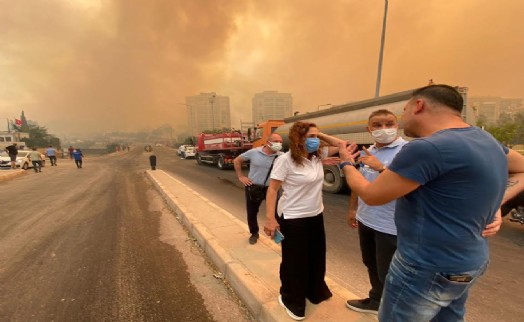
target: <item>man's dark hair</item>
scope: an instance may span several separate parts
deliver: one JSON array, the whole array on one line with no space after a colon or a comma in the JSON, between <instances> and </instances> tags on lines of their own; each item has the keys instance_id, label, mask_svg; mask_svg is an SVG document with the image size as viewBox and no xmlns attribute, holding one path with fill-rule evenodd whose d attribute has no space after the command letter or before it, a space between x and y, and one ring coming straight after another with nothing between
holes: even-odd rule
<instances>
[{"instance_id":1,"label":"man's dark hair","mask_svg":"<svg viewBox=\"0 0 524 322\"><path fill-rule=\"evenodd\" d=\"M462 95L458 92L456 88L448 85L438 84L440 85L431 85L423 87L418 89L413 92L412 97L416 97L418 96L426 98L436 103L444 105L449 107L461 113L463 108L463 99Z\"/></svg>"}]
</instances>

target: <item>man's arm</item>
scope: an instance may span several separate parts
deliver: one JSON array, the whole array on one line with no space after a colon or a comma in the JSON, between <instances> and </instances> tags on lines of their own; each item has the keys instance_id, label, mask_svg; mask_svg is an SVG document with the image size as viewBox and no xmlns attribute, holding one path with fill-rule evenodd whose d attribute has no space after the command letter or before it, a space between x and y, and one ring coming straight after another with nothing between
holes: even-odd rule
<instances>
[{"instance_id":1,"label":"man's arm","mask_svg":"<svg viewBox=\"0 0 524 322\"><path fill-rule=\"evenodd\" d=\"M237 156L234 160L233 162L235 171L238 179L244 186L248 186L252 184L251 180L246 176L242 173L242 165L244 161L244 160L241 156Z\"/></svg>"},{"instance_id":2,"label":"man's arm","mask_svg":"<svg viewBox=\"0 0 524 322\"><path fill-rule=\"evenodd\" d=\"M524 191L524 156L514 150L510 149L507 155L508 162L509 182L506 192L503 198L502 204L513 198L519 194L520 192Z\"/></svg>"},{"instance_id":3,"label":"man's arm","mask_svg":"<svg viewBox=\"0 0 524 322\"><path fill-rule=\"evenodd\" d=\"M358 225L356 218L356 215L358 207L358 196L353 190L350 195L349 204L349 208L347 222L348 220L348 225L353 228L356 228Z\"/></svg>"},{"instance_id":4,"label":"man's arm","mask_svg":"<svg viewBox=\"0 0 524 322\"><path fill-rule=\"evenodd\" d=\"M421 186L418 182L405 178L391 171L387 168L371 183L366 179L362 175L355 167L348 165L343 168L343 170L346 180L351 189L367 204L371 206L382 205L387 203L407 194ZM354 164L354 156L358 154L352 152L357 148L354 144L347 148L345 142L339 145L341 162L348 161Z\"/></svg>"}]
</instances>

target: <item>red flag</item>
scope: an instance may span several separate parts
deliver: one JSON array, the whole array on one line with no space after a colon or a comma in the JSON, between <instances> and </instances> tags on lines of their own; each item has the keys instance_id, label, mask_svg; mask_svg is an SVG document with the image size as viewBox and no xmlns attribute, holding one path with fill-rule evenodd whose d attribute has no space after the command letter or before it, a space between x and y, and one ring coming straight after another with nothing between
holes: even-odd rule
<instances>
[{"instance_id":1,"label":"red flag","mask_svg":"<svg viewBox=\"0 0 524 322\"><path fill-rule=\"evenodd\" d=\"M15 118L15 123L17 126L21 126L22 125L22 121L18 119Z\"/></svg>"}]
</instances>

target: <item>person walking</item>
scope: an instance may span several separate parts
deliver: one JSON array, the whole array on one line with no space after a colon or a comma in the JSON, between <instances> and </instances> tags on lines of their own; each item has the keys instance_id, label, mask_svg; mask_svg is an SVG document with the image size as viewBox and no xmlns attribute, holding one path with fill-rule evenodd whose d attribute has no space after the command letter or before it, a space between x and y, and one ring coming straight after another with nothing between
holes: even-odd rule
<instances>
[{"instance_id":1,"label":"person walking","mask_svg":"<svg viewBox=\"0 0 524 322\"><path fill-rule=\"evenodd\" d=\"M522 175L524 171L524 156L504 146L485 131L464 122L462 118L463 98L455 88L447 85L430 85L414 91L404 108L402 119L405 134L415 138L403 147L393 160L373 182L369 182L355 167L356 145L340 144L341 168L350 187L366 204L373 206L382 205L397 199L395 211L395 222L397 230L397 248L389 268L378 313L379 321L463 321L469 289L486 270L489 257L487 237L496 234L501 225L500 206L508 194L505 189L509 173Z\"/></svg>"},{"instance_id":2,"label":"person walking","mask_svg":"<svg viewBox=\"0 0 524 322\"><path fill-rule=\"evenodd\" d=\"M37 151L36 147L33 147L31 152L28 155L29 160L32 162L35 173L42 172L42 160L43 162L42 155Z\"/></svg>"},{"instance_id":3,"label":"person walking","mask_svg":"<svg viewBox=\"0 0 524 322\"><path fill-rule=\"evenodd\" d=\"M11 169L16 169L16 160L18 153L18 149L17 144L16 142L11 145L7 146L5 149L8 154L10 158L11 164Z\"/></svg>"},{"instance_id":4,"label":"person walking","mask_svg":"<svg viewBox=\"0 0 524 322\"><path fill-rule=\"evenodd\" d=\"M322 158L338 153L338 144L343 141L321 133L314 123L304 122L295 122L289 132L290 150L275 160L266 197L266 221L264 229L265 233L272 238L280 231L284 237L281 243L282 247L282 261L280 267L280 274L281 286L278 301L291 319L300 320L305 319L306 297L312 304L318 304L330 298L332 294L325 281L326 261L326 242L323 218L322 188L324 175L322 163ZM277 210L277 193L282 186L283 191L278 203ZM332 146L320 147L321 140Z\"/></svg>"},{"instance_id":5,"label":"person walking","mask_svg":"<svg viewBox=\"0 0 524 322\"><path fill-rule=\"evenodd\" d=\"M234 159L234 167L238 180L244 185L248 225L250 233L249 242L251 245L256 244L259 237L259 228L257 218L260 206L266 195L269 176L274 160L281 154L282 144L282 137L278 134L273 133L268 138L264 146L251 149L241 154ZM248 177L242 173L242 164L247 161L250 163ZM255 188L261 188L257 197Z\"/></svg>"},{"instance_id":6,"label":"person walking","mask_svg":"<svg viewBox=\"0 0 524 322\"><path fill-rule=\"evenodd\" d=\"M52 145L49 145L49 146L46 151L46 153L50 161L52 167L53 166L57 166L57 158L56 154L57 154L56 150L54 149Z\"/></svg>"},{"instance_id":7,"label":"person walking","mask_svg":"<svg viewBox=\"0 0 524 322\"><path fill-rule=\"evenodd\" d=\"M356 193L352 192L350 197L348 217L348 225L358 230L362 260L367 269L371 287L368 298L362 299L351 299L346 302L347 307L356 311L377 314L379 307L386 275L393 255L396 250L396 229L394 221L395 201L379 206L370 206L360 199ZM370 182L374 181L386 168L392 161L395 156L407 142L398 135L398 121L396 115L385 109L372 112L369 116L367 130L376 142L370 148L364 149L360 156L360 173Z\"/></svg>"},{"instance_id":8,"label":"person walking","mask_svg":"<svg viewBox=\"0 0 524 322\"><path fill-rule=\"evenodd\" d=\"M72 158L73 160L73 153L75 149L74 150L73 146L70 146L68 149L69 155L71 160Z\"/></svg>"},{"instance_id":9,"label":"person walking","mask_svg":"<svg viewBox=\"0 0 524 322\"><path fill-rule=\"evenodd\" d=\"M73 150L73 157L76 165L78 169L82 168L83 159L83 155L82 151L78 148Z\"/></svg>"}]
</instances>

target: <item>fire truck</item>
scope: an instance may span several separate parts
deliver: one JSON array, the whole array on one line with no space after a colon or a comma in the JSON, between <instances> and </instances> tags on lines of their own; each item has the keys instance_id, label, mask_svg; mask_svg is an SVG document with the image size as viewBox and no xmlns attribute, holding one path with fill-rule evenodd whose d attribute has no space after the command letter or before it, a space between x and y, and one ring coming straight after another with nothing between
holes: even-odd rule
<instances>
[{"instance_id":1,"label":"fire truck","mask_svg":"<svg viewBox=\"0 0 524 322\"><path fill-rule=\"evenodd\" d=\"M347 141L356 143L360 146L369 146L375 142L367 130L368 118L371 112L381 109L386 109L392 112L400 118L405 105L410 98L414 90L409 90L371 99L339 105L326 109L286 118L282 120L269 120L261 123L248 131L249 138L255 147L263 145L271 133L277 133L283 137L285 150L288 139L288 132L294 122L303 121L315 123L323 133L335 136ZM345 188L346 182L343 173L337 166L338 158L328 158L324 163L324 178L323 191L330 193L337 193ZM475 112L471 107L467 107L467 87L456 87L464 99L462 117L468 123L475 126ZM401 126L398 134L405 137Z\"/></svg>"},{"instance_id":2,"label":"fire truck","mask_svg":"<svg viewBox=\"0 0 524 322\"><path fill-rule=\"evenodd\" d=\"M226 133L206 134L202 133L197 138L196 154L195 156L196 160L199 165L205 164L216 165L219 169L224 170L229 169L233 167L233 161L237 156L253 147L252 143L248 141L246 136L239 131L233 131Z\"/></svg>"}]
</instances>

